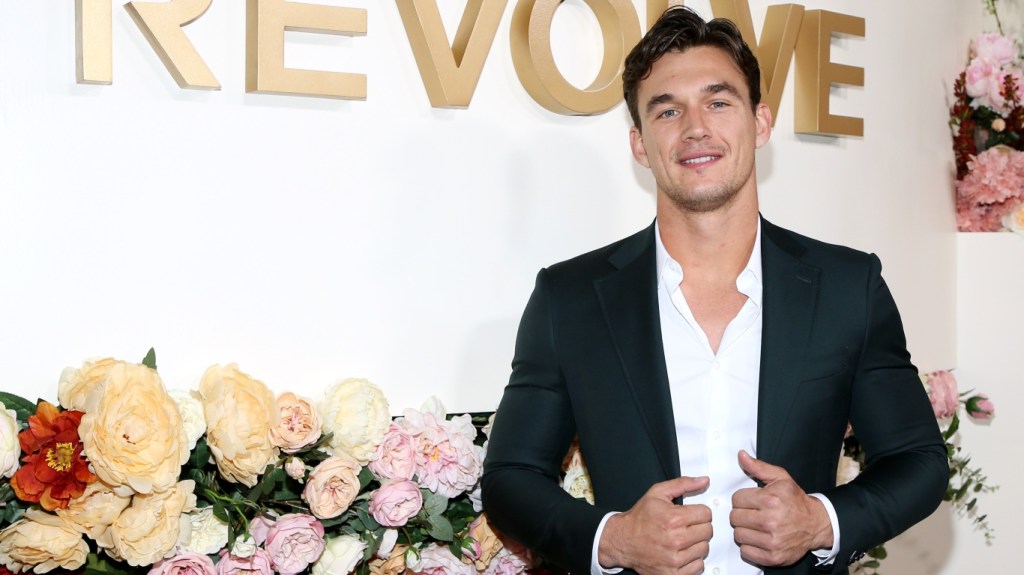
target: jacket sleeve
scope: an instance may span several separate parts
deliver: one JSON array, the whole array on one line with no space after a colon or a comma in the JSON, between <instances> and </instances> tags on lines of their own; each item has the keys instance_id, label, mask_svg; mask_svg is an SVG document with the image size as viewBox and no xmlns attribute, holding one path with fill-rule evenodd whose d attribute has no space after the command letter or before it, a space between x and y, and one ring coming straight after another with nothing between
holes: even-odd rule
<instances>
[{"instance_id":1,"label":"jacket sleeve","mask_svg":"<svg viewBox=\"0 0 1024 575\"><path fill-rule=\"evenodd\" d=\"M541 271L520 323L510 379L498 408L488 444L482 480L482 497L484 509L490 521L503 533L558 565L577 573L589 573L592 550L597 527L606 511L573 498L558 485L562 461L576 432L571 406L559 360L555 331L555 311L552 307L546 270Z\"/></svg>"},{"instance_id":2,"label":"jacket sleeve","mask_svg":"<svg viewBox=\"0 0 1024 575\"><path fill-rule=\"evenodd\" d=\"M868 314L864 344L856 369L850 407L850 423L866 454L866 468L852 483L824 492L836 509L840 530L840 547L834 567L838 571L873 547L890 539L931 514L943 498L948 481L948 461L945 446L923 386L907 352L902 322L890 292L880 274L881 264L876 256L871 255L866 293Z\"/></svg>"}]
</instances>

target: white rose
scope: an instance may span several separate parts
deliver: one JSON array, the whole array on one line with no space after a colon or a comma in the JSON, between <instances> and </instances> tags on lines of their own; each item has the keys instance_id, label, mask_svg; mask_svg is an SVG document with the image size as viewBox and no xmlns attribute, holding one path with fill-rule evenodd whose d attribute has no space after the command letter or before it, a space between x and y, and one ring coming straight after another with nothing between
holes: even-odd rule
<instances>
[{"instance_id":1,"label":"white rose","mask_svg":"<svg viewBox=\"0 0 1024 575\"><path fill-rule=\"evenodd\" d=\"M8 478L12 477L19 467L19 461L21 453L20 444L18 439L19 427L15 411L6 408L3 403L0 403L0 476Z\"/></svg>"},{"instance_id":2,"label":"white rose","mask_svg":"<svg viewBox=\"0 0 1024 575\"><path fill-rule=\"evenodd\" d=\"M313 566L312 575L323 575L346 574L351 573L362 556L367 544L354 535L343 535L332 539L328 539L322 555Z\"/></svg>"},{"instance_id":3,"label":"white rose","mask_svg":"<svg viewBox=\"0 0 1024 575\"><path fill-rule=\"evenodd\" d=\"M368 380L351 378L332 385L325 393L324 401L319 407L324 434L329 432L334 434L330 441L330 447L337 454L346 454L357 461L360 465L366 465L375 455L376 448L381 442L391 422L388 402L379 388Z\"/></svg>"},{"instance_id":4,"label":"white rose","mask_svg":"<svg viewBox=\"0 0 1024 575\"><path fill-rule=\"evenodd\" d=\"M386 529L382 537L376 556L379 558L387 560L396 545L398 536L398 529Z\"/></svg>"},{"instance_id":5,"label":"white rose","mask_svg":"<svg viewBox=\"0 0 1024 575\"><path fill-rule=\"evenodd\" d=\"M227 545L229 533L228 525L214 515L212 507L205 507L186 515L191 523L191 531L188 540L183 546L186 551L191 551L203 555L212 555L217 553Z\"/></svg>"},{"instance_id":6,"label":"white rose","mask_svg":"<svg viewBox=\"0 0 1024 575\"><path fill-rule=\"evenodd\" d=\"M301 483L304 482L306 467L303 461L297 457L291 457L285 463L284 468L289 477L293 478Z\"/></svg>"},{"instance_id":7,"label":"white rose","mask_svg":"<svg viewBox=\"0 0 1024 575\"><path fill-rule=\"evenodd\" d=\"M202 401L190 391L172 390L168 392L175 402L181 414L183 425L189 444L189 451L194 449L199 438L205 434L207 429Z\"/></svg>"},{"instance_id":8,"label":"white rose","mask_svg":"<svg viewBox=\"0 0 1024 575\"><path fill-rule=\"evenodd\" d=\"M1024 203L1014 211L1003 216L1002 221L1002 225L1009 230L1020 234L1024 235Z\"/></svg>"},{"instance_id":9,"label":"white rose","mask_svg":"<svg viewBox=\"0 0 1024 575\"><path fill-rule=\"evenodd\" d=\"M242 558L248 558L254 554L258 546L254 538L250 534L243 537L238 537L235 541L230 552L233 555Z\"/></svg>"},{"instance_id":10,"label":"white rose","mask_svg":"<svg viewBox=\"0 0 1024 575\"><path fill-rule=\"evenodd\" d=\"M575 498L580 499L585 499L589 504L594 504L594 496L592 486L586 468L582 466L572 466L566 472L565 478L562 483L563 489Z\"/></svg>"}]
</instances>

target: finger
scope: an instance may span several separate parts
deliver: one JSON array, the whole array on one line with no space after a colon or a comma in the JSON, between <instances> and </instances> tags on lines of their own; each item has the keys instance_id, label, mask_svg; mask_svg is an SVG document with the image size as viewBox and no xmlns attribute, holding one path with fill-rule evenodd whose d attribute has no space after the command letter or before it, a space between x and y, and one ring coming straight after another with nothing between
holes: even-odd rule
<instances>
[{"instance_id":1,"label":"finger","mask_svg":"<svg viewBox=\"0 0 1024 575\"><path fill-rule=\"evenodd\" d=\"M751 456L744 450L740 450L738 456L739 464L742 470L754 479L764 484L768 484L781 479L787 479L790 477L784 468L772 465L763 461L756 459Z\"/></svg>"},{"instance_id":2,"label":"finger","mask_svg":"<svg viewBox=\"0 0 1024 575\"><path fill-rule=\"evenodd\" d=\"M703 491L709 486L710 480L707 476L697 477L682 476L681 477L655 484L649 491L649 493L656 496L661 499L665 499L670 501L682 496Z\"/></svg>"}]
</instances>

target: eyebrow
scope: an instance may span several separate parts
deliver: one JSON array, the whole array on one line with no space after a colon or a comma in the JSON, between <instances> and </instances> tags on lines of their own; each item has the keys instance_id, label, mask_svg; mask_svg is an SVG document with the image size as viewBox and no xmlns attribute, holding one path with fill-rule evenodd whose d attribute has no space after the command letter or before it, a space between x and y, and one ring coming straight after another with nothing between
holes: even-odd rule
<instances>
[{"instance_id":1,"label":"eyebrow","mask_svg":"<svg viewBox=\"0 0 1024 575\"><path fill-rule=\"evenodd\" d=\"M742 96L737 88L730 83L725 81L705 85L700 91L705 94L716 94L724 92L738 99L742 100ZM675 95L666 92L653 97L648 100L645 107L645 112L649 114L658 106L665 103L675 101Z\"/></svg>"}]
</instances>

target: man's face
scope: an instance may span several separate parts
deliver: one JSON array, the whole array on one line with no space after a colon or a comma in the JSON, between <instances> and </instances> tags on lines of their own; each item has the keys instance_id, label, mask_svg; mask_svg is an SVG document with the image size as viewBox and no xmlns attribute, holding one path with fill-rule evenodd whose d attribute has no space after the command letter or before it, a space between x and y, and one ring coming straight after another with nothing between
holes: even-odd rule
<instances>
[{"instance_id":1,"label":"man's face","mask_svg":"<svg viewBox=\"0 0 1024 575\"><path fill-rule=\"evenodd\" d=\"M638 103L642 132L635 127L631 129L631 146L636 161L652 170L659 192L683 211L700 213L714 211L728 204L741 193L757 195L754 165L755 149L767 142L770 135L771 117L766 105L760 104L752 111L745 77L727 54L718 48L703 46L680 52L667 53L654 63L649 77L639 83Z\"/></svg>"}]
</instances>

